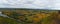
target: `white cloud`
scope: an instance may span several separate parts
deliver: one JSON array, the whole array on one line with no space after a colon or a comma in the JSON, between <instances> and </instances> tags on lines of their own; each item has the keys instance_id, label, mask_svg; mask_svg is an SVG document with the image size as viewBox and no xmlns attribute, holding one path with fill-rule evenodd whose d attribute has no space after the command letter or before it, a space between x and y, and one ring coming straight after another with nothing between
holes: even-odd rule
<instances>
[{"instance_id":1,"label":"white cloud","mask_svg":"<svg viewBox=\"0 0 60 24\"><path fill-rule=\"evenodd\" d=\"M59 0L57 1L57 0L56 1L56 3L55 4L54 0L0 0L0 7L14 8L14 7L17 8L34 8L38 9L42 8L46 9L44 8L48 9L52 8L53 6L53 8L58 7L60 7L60 4L59 6L60 3L56 4L58 3L57 2L59 2ZM54 7L54 5L55 5L55 6Z\"/></svg>"}]
</instances>

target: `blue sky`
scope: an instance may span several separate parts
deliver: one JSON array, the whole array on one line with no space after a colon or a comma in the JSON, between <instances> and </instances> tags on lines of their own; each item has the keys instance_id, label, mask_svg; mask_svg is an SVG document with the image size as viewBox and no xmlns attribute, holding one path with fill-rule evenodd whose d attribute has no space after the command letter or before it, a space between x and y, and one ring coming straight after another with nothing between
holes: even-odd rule
<instances>
[{"instance_id":1,"label":"blue sky","mask_svg":"<svg viewBox=\"0 0 60 24\"><path fill-rule=\"evenodd\" d=\"M59 9L58 8L60 9L60 0L0 0L0 8L27 8L40 9L54 9L52 8L57 9L55 8Z\"/></svg>"}]
</instances>

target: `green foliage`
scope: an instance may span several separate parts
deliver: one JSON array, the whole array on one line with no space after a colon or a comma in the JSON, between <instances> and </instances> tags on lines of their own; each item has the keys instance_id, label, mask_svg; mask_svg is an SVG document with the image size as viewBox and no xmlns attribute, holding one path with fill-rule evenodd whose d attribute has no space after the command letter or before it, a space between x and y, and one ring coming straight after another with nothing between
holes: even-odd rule
<instances>
[{"instance_id":1,"label":"green foliage","mask_svg":"<svg viewBox=\"0 0 60 24\"><path fill-rule=\"evenodd\" d=\"M20 24L18 22L12 19L8 18L0 17L0 24Z\"/></svg>"},{"instance_id":2,"label":"green foliage","mask_svg":"<svg viewBox=\"0 0 60 24\"><path fill-rule=\"evenodd\" d=\"M53 19L53 16L49 16L47 17L42 19L41 21L45 24L50 24Z\"/></svg>"}]
</instances>

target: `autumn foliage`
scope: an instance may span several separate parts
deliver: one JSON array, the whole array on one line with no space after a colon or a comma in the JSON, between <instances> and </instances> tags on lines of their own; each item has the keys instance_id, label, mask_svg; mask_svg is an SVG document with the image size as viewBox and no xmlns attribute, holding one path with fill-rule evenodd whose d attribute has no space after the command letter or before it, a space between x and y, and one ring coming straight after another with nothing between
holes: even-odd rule
<instances>
[{"instance_id":1,"label":"autumn foliage","mask_svg":"<svg viewBox=\"0 0 60 24\"><path fill-rule=\"evenodd\" d=\"M53 18L55 18L54 15L55 17L58 13L58 11L54 11L44 10L16 10L10 11L12 10L5 10L7 11L2 11L3 13L4 14L10 17L11 18L18 20L19 20L20 23L29 24L50 24L51 23L52 24L55 19ZM54 21L54 23L55 23L55 22Z\"/></svg>"}]
</instances>

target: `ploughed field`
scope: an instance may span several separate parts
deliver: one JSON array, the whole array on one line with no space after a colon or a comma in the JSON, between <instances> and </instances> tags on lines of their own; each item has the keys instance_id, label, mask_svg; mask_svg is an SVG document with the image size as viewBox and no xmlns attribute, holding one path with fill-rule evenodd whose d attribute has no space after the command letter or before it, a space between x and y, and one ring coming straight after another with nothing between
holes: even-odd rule
<instances>
[{"instance_id":1,"label":"ploughed field","mask_svg":"<svg viewBox=\"0 0 60 24\"><path fill-rule=\"evenodd\" d=\"M22 9L17 9L13 10L3 10L1 11L2 13L3 14L9 17L0 16L0 24L60 24L59 21L60 23L60 12L57 10L32 10L26 9L28 10Z\"/></svg>"}]
</instances>

